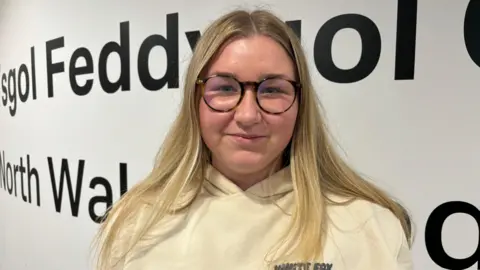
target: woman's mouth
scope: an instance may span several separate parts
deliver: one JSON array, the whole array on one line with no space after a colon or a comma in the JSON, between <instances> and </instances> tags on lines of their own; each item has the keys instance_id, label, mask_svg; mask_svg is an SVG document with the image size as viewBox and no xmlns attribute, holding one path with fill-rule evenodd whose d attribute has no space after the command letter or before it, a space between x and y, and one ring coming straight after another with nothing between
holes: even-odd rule
<instances>
[{"instance_id":1,"label":"woman's mouth","mask_svg":"<svg viewBox=\"0 0 480 270\"><path fill-rule=\"evenodd\" d=\"M230 135L236 142L243 143L248 143L257 142L267 137L263 135L249 134L230 134Z\"/></svg>"}]
</instances>

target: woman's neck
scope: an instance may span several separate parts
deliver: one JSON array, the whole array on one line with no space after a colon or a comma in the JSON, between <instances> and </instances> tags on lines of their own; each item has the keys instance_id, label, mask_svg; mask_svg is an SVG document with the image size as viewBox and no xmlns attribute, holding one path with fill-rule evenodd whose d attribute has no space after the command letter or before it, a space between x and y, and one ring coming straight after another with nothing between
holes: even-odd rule
<instances>
[{"instance_id":1,"label":"woman's neck","mask_svg":"<svg viewBox=\"0 0 480 270\"><path fill-rule=\"evenodd\" d=\"M244 191L264 180L271 174L276 172L280 170L282 166L281 160L276 160L267 166L259 170L253 171L241 172L240 170L236 170L225 164L214 159L213 158L212 164L216 169L228 179L235 184Z\"/></svg>"}]
</instances>

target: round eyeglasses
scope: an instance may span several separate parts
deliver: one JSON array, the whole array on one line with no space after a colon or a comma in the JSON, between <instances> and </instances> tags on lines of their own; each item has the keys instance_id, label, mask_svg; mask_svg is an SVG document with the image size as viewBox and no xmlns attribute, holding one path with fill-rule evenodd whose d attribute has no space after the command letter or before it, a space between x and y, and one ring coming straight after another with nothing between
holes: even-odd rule
<instances>
[{"instance_id":1,"label":"round eyeglasses","mask_svg":"<svg viewBox=\"0 0 480 270\"><path fill-rule=\"evenodd\" d=\"M228 75L222 75L216 74L203 79L198 79L196 84L201 86L202 96L206 104L213 110L219 112L228 112L236 109L243 99L247 85L251 85L256 93L256 101L260 109L270 114L280 114L285 112L291 108L295 101L298 92L301 87L300 83L294 81L276 77L264 79L258 82L240 82L232 76Z\"/></svg>"}]
</instances>

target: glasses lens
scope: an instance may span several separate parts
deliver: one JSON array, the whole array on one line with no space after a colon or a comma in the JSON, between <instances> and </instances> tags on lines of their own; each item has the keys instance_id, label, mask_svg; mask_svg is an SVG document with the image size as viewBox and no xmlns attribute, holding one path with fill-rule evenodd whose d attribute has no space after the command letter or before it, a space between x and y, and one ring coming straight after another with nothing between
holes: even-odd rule
<instances>
[{"instance_id":1,"label":"glasses lens","mask_svg":"<svg viewBox=\"0 0 480 270\"><path fill-rule=\"evenodd\" d=\"M261 83L258 89L258 100L261 107L266 111L273 113L278 113L283 112L289 108L293 103L295 99L295 87L288 81L281 79L268 79Z\"/></svg>"},{"instance_id":2,"label":"glasses lens","mask_svg":"<svg viewBox=\"0 0 480 270\"><path fill-rule=\"evenodd\" d=\"M204 92L204 99L207 104L211 107L216 110L225 111L229 110L235 107L239 101L241 97L241 88L238 82L232 78L217 76L219 77L213 77L208 80L205 85Z\"/></svg>"}]
</instances>

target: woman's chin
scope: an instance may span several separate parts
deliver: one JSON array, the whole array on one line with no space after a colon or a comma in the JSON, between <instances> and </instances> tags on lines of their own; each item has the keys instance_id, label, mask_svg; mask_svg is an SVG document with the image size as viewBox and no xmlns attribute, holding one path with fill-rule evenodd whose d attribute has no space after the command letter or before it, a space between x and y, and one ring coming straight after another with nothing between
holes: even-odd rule
<instances>
[{"instance_id":1,"label":"woman's chin","mask_svg":"<svg viewBox=\"0 0 480 270\"><path fill-rule=\"evenodd\" d=\"M230 166L234 167L236 171L249 172L247 173L258 171L263 169L267 166L269 162L265 159L265 157L259 154L251 154L249 155L233 155L225 161Z\"/></svg>"},{"instance_id":2,"label":"woman's chin","mask_svg":"<svg viewBox=\"0 0 480 270\"><path fill-rule=\"evenodd\" d=\"M229 168L229 170L244 174L249 174L265 170L270 164L272 159L268 156L261 152L257 152L241 150L236 150L232 151L226 152L216 156L213 161L213 164L218 166L223 167Z\"/></svg>"}]
</instances>

